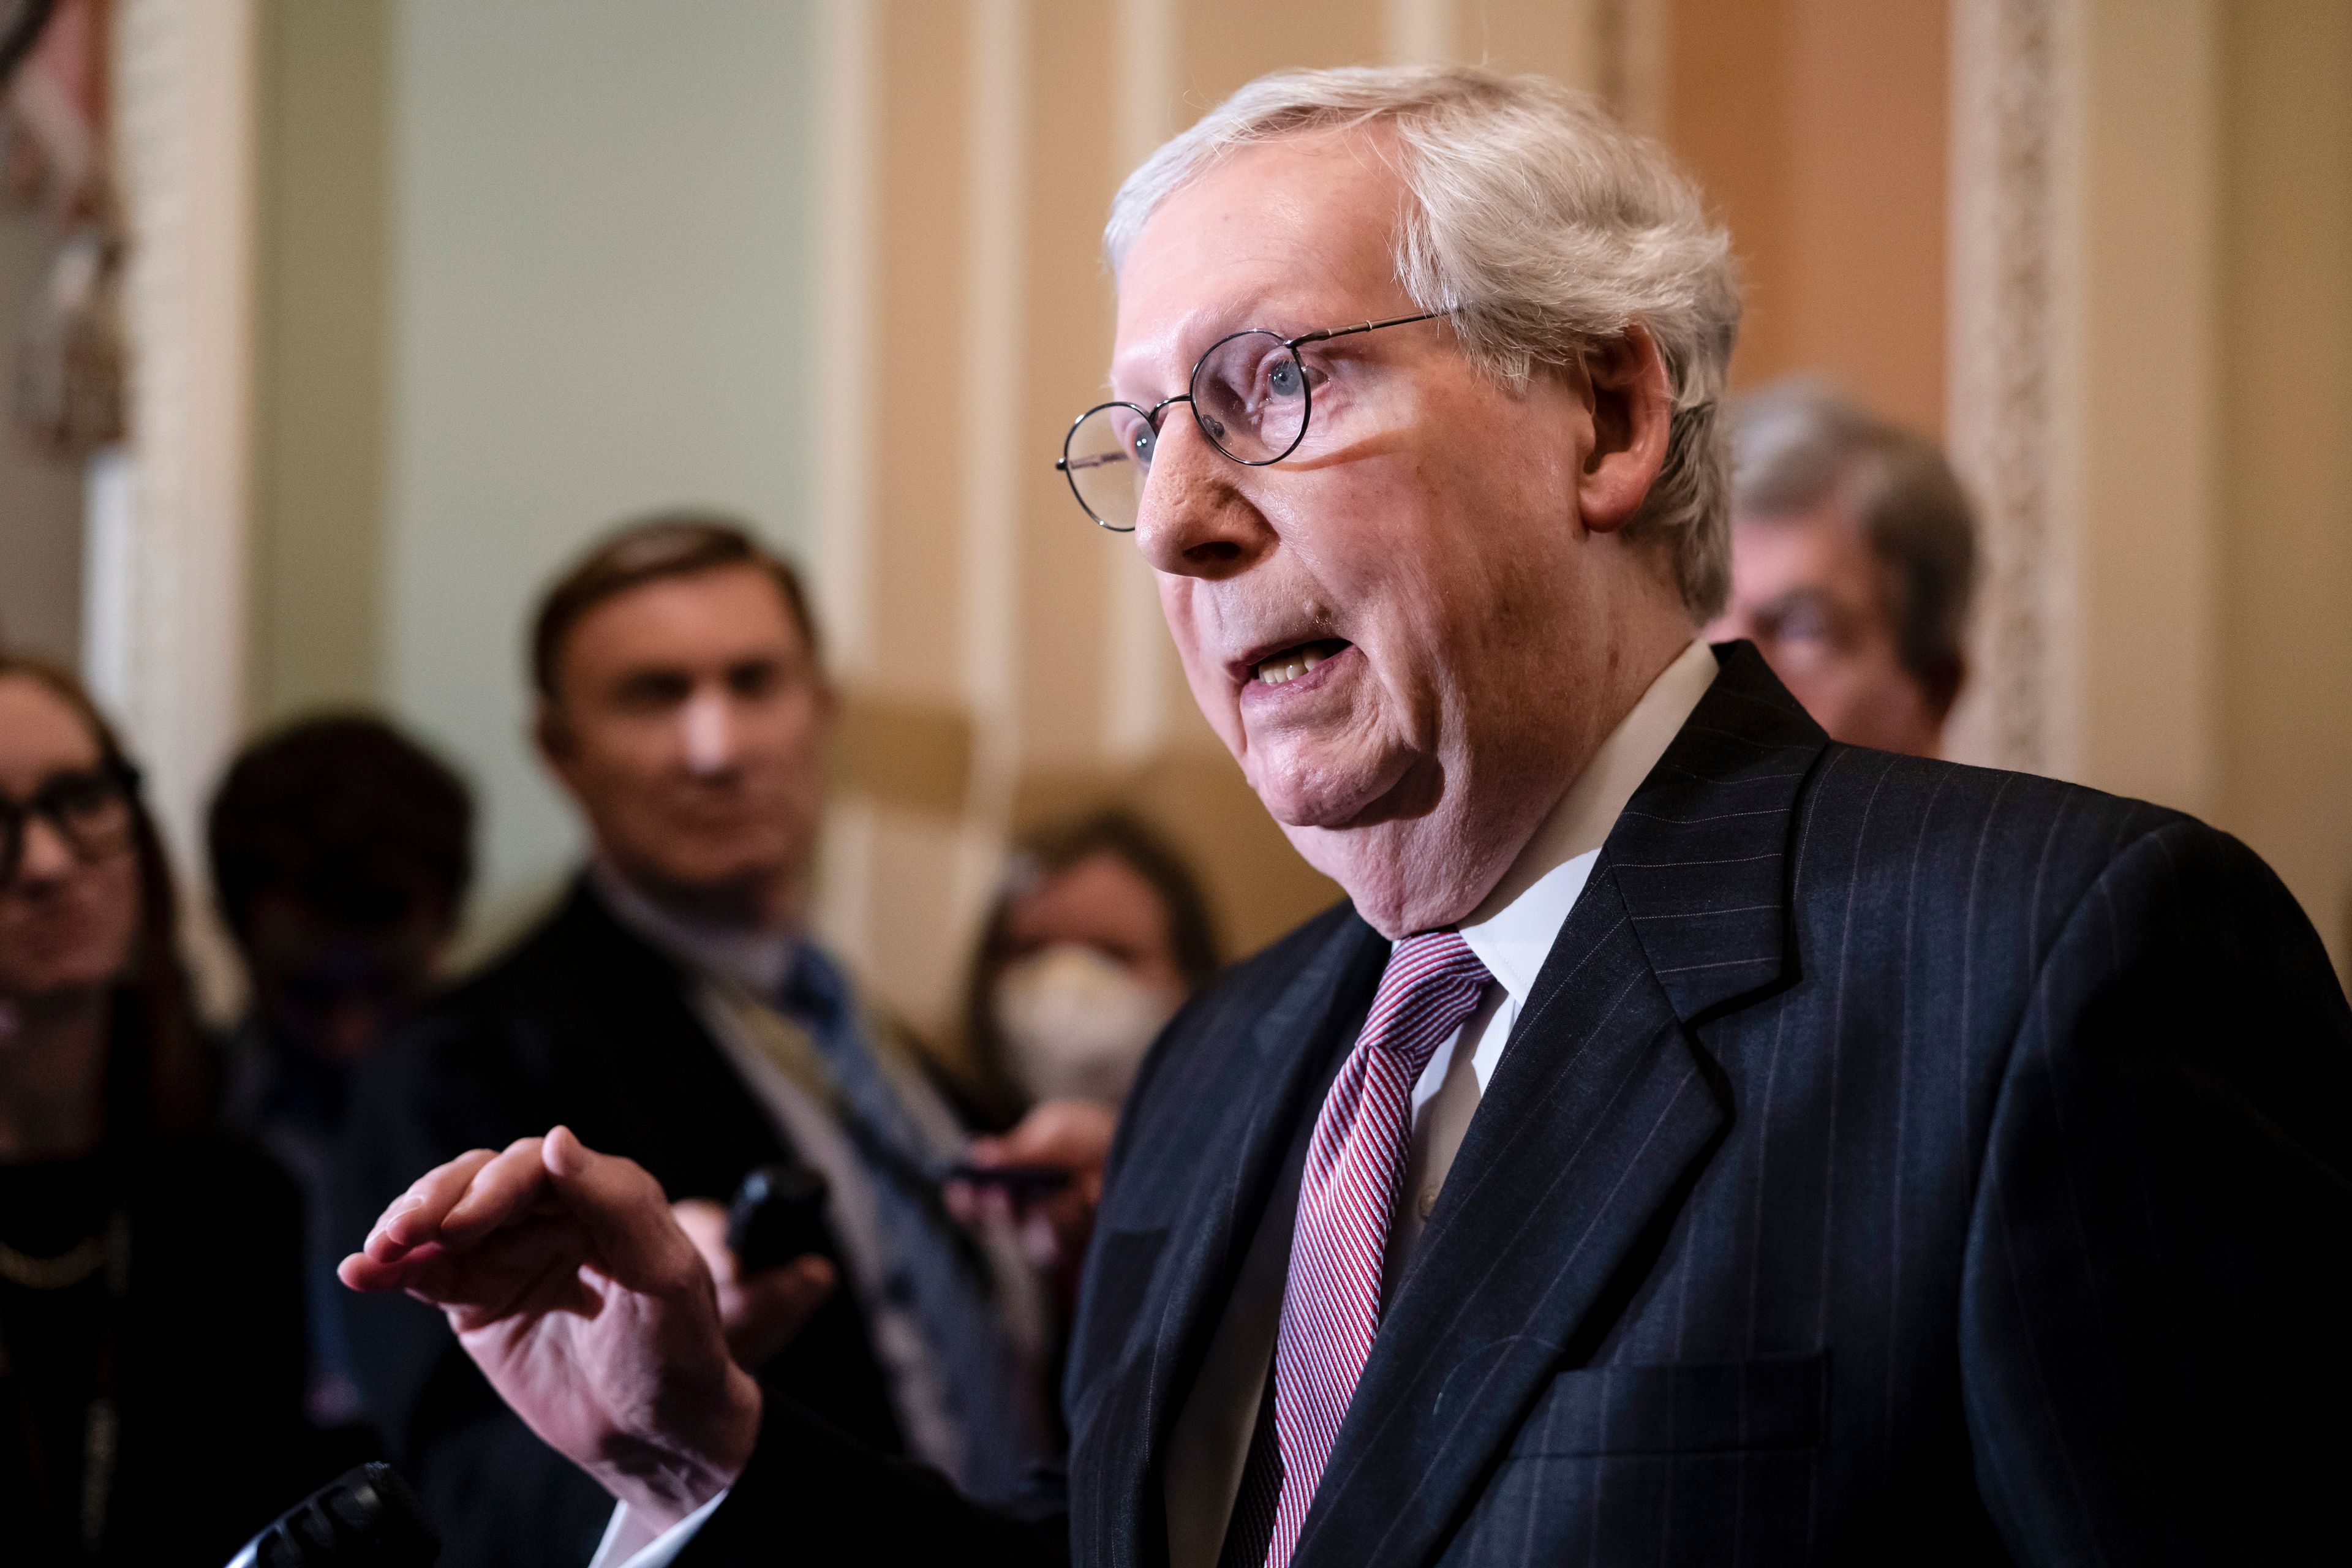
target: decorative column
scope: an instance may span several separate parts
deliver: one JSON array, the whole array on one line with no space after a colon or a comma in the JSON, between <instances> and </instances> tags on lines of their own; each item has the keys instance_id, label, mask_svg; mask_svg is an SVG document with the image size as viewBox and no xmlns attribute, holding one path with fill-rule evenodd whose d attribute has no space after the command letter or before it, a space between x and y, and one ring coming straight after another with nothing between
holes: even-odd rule
<instances>
[{"instance_id":1,"label":"decorative column","mask_svg":"<svg viewBox=\"0 0 2352 1568\"><path fill-rule=\"evenodd\" d=\"M239 737L244 693L250 426L254 14L251 0L124 0L115 13L113 72L117 170L130 245L124 303L131 357L130 447L94 475L86 591L87 668L145 769L149 797L177 858L188 910L202 914L201 818L209 791ZM219 1008L234 996L234 969L205 921L191 930L193 958L207 1004Z\"/></svg>"},{"instance_id":2,"label":"decorative column","mask_svg":"<svg viewBox=\"0 0 2352 1568\"><path fill-rule=\"evenodd\" d=\"M1948 437L1952 458L1980 507L1983 549L1969 686L1950 729L1950 754L1970 762L2048 773L2070 772L2079 682L2072 652L2076 570L2067 483L2076 438L2073 301L2078 267L2071 134L2077 23L2074 0L1953 0Z\"/></svg>"}]
</instances>

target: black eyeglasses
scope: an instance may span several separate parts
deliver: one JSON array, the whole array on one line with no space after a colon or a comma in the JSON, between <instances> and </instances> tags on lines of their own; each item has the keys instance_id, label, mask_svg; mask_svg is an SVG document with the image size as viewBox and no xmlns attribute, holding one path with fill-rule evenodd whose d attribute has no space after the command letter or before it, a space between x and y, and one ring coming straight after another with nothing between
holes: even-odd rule
<instances>
[{"instance_id":1,"label":"black eyeglasses","mask_svg":"<svg viewBox=\"0 0 2352 1568\"><path fill-rule=\"evenodd\" d=\"M92 862L121 849L131 837L133 802L138 782L138 772L128 763L107 763L94 769L68 771L50 776L24 802L0 795L0 889L13 883L20 868L27 826L36 816L47 821L79 858Z\"/></svg>"},{"instance_id":2,"label":"black eyeglasses","mask_svg":"<svg viewBox=\"0 0 2352 1568\"><path fill-rule=\"evenodd\" d=\"M1288 457L1305 438L1312 405L1311 380L1297 351L1303 345L1438 318L1449 312L1433 311L1323 330L1287 339L1265 328L1237 331L1216 342L1196 361L1186 391L1149 408L1124 401L1099 404L1074 420L1055 468L1065 475L1080 507L1102 528L1130 532L1136 525L1161 420L1173 404L1188 403L1201 433L1222 456L1247 467L1268 466Z\"/></svg>"}]
</instances>

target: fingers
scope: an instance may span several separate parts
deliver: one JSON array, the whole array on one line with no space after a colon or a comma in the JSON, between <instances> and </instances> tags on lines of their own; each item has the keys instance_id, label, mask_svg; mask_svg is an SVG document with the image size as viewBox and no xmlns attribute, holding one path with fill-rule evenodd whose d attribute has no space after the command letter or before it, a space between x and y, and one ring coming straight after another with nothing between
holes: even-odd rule
<instances>
[{"instance_id":1,"label":"fingers","mask_svg":"<svg viewBox=\"0 0 2352 1568\"><path fill-rule=\"evenodd\" d=\"M590 1151L567 1128L558 1126L542 1140L539 1157L564 1209L584 1227L602 1268L617 1281L630 1288L658 1293L702 1279L709 1273L685 1232L680 1228L657 1182L635 1162Z\"/></svg>"},{"instance_id":2,"label":"fingers","mask_svg":"<svg viewBox=\"0 0 2352 1568\"><path fill-rule=\"evenodd\" d=\"M545 1137L519 1139L502 1151L475 1150L433 1169L385 1209L361 1252L344 1260L338 1276L353 1289L429 1291L437 1300L467 1292L437 1260L444 1253L467 1251L504 1230L560 1212L573 1217L601 1263L629 1281L674 1279L695 1249L668 1215L657 1184L635 1163L593 1153L561 1126Z\"/></svg>"},{"instance_id":3,"label":"fingers","mask_svg":"<svg viewBox=\"0 0 2352 1568\"><path fill-rule=\"evenodd\" d=\"M454 1311L465 1308L476 1316L498 1316L526 1307L541 1312L581 1306L580 1267L588 1258L589 1243L584 1230L568 1215L529 1215L461 1249L433 1243L409 1249L397 1258L383 1261L361 1252L344 1259L337 1273L347 1286L361 1290L403 1290L432 1304Z\"/></svg>"},{"instance_id":4,"label":"fingers","mask_svg":"<svg viewBox=\"0 0 2352 1568\"><path fill-rule=\"evenodd\" d=\"M337 1268L338 1278L347 1288L361 1291L402 1290L408 1264L407 1258L382 1262L363 1251L347 1256Z\"/></svg>"},{"instance_id":5,"label":"fingers","mask_svg":"<svg viewBox=\"0 0 2352 1568\"><path fill-rule=\"evenodd\" d=\"M488 1324L543 1319L560 1311L593 1318L599 1309L599 1295L582 1266L589 1258L591 1245L583 1228L568 1215L530 1218L501 1230L467 1251L441 1251L411 1264L407 1293L445 1310L454 1329L462 1335Z\"/></svg>"},{"instance_id":6,"label":"fingers","mask_svg":"<svg viewBox=\"0 0 2352 1568\"><path fill-rule=\"evenodd\" d=\"M789 1345L833 1294L838 1279L831 1261L811 1254L721 1288L719 1294L721 1311L730 1354L744 1368L754 1371Z\"/></svg>"},{"instance_id":7,"label":"fingers","mask_svg":"<svg viewBox=\"0 0 2352 1568\"><path fill-rule=\"evenodd\" d=\"M518 1140L479 1168L441 1220L438 1237L446 1246L461 1247L539 1212L558 1209L541 1156L541 1139L525 1138Z\"/></svg>"},{"instance_id":8,"label":"fingers","mask_svg":"<svg viewBox=\"0 0 2352 1568\"><path fill-rule=\"evenodd\" d=\"M437 1239L440 1222L463 1194L475 1174L497 1156L491 1150L474 1150L433 1169L389 1205L372 1230L363 1247L367 1255L380 1261L393 1261L408 1250Z\"/></svg>"}]
</instances>

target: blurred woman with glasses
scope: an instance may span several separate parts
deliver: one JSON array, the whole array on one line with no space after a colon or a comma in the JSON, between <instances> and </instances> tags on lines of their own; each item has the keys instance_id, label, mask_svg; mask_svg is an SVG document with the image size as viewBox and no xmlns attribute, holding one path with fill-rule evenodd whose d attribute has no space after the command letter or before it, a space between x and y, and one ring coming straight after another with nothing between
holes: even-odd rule
<instances>
[{"instance_id":1,"label":"blurred woman with glasses","mask_svg":"<svg viewBox=\"0 0 2352 1568\"><path fill-rule=\"evenodd\" d=\"M290 1184L258 1152L209 1131L210 1069L176 955L174 889L160 838L139 797L137 773L75 678L42 662L0 654L0 1534L10 1563L217 1564L308 1483L299 1447L303 1362L299 1205Z\"/></svg>"}]
</instances>

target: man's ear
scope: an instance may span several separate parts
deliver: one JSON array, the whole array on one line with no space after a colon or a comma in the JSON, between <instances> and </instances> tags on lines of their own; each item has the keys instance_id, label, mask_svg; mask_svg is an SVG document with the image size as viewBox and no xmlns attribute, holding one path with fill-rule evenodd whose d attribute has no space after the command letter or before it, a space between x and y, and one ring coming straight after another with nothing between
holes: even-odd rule
<instances>
[{"instance_id":1,"label":"man's ear","mask_svg":"<svg viewBox=\"0 0 2352 1568\"><path fill-rule=\"evenodd\" d=\"M561 773L573 751L573 737L554 700L542 698L537 705L532 728L533 740L542 760L551 768Z\"/></svg>"},{"instance_id":2,"label":"man's ear","mask_svg":"<svg viewBox=\"0 0 2352 1568\"><path fill-rule=\"evenodd\" d=\"M1577 479L1580 516L1591 531L1612 533L1634 519L1661 471L1668 450L1672 407L1664 362L1654 337L1643 324L1634 321L1622 338L1598 347L1586 360L1585 370L1591 395L1594 443Z\"/></svg>"}]
</instances>

